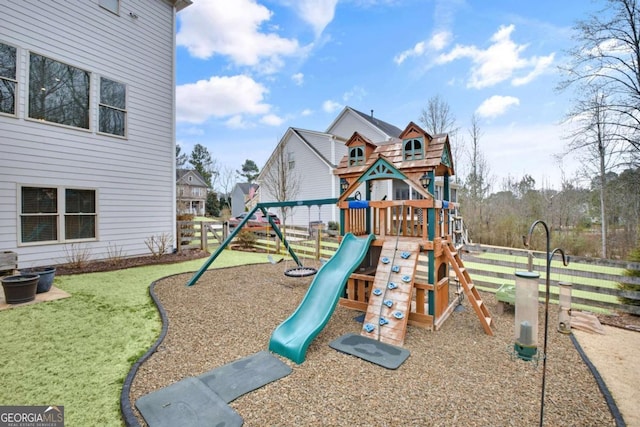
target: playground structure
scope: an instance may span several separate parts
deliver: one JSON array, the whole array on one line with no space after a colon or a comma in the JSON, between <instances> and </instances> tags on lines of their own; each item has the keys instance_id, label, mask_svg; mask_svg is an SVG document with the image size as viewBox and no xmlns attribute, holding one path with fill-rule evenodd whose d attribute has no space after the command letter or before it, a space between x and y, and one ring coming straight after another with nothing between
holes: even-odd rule
<instances>
[{"instance_id":1,"label":"playground structure","mask_svg":"<svg viewBox=\"0 0 640 427\"><path fill-rule=\"evenodd\" d=\"M335 199L258 203L186 285L191 287L245 224L252 213L259 209L267 216L274 231L298 266L303 266L278 227L266 213L272 207L312 206L333 203L339 207L341 244L334 256L319 269L298 309L275 330L270 341L269 349L299 363L303 363L307 347L327 323L336 305L365 312L361 335L390 345L403 346L408 324L437 331L460 303L464 294L476 314L485 333L492 336L492 318L464 266L453 240L453 212L459 206L450 201L449 178L455 173L447 134L432 137L411 121L396 142L376 145L357 132L346 142L349 152L334 172L340 179L341 196ZM402 183L416 196L407 200L374 200L373 182L390 181ZM441 201L434 198L436 177L443 180ZM453 298L449 289L452 278L458 286Z\"/></svg>"}]
</instances>

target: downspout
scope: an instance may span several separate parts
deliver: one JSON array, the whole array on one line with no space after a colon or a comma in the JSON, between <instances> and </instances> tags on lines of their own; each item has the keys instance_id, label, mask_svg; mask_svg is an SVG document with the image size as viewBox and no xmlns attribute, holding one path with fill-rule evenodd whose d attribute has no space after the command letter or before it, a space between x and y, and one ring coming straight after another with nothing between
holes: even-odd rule
<instances>
[{"instance_id":1,"label":"downspout","mask_svg":"<svg viewBox=\"0 0 640 427\"><path fill-rule=\"evenodd\" d=\"M171 179L173 183L172 190L172 208L171 212L172 234L174 237L174 242L178 242L179 237L177 233L177 226L176 215L177 211L176 190L176 163L175 159L176 145L176 67L177 60L176 45L176 9L174 6L172 9L172 89L172 112L171 133L172 149L171 151L173 160L172 162L172 175Z\"/></svg>"}]
</instances>

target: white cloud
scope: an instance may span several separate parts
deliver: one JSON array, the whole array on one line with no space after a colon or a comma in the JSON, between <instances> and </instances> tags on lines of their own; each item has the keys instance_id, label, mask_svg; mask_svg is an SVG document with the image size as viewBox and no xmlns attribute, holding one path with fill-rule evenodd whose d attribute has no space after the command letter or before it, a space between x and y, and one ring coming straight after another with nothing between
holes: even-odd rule
<instances>
[{"instance_id":1,"label":"white cloud","mask_svg":"<svg viewBox=\"0 0 640 427\"><path fill-rule=\"evenodd\" d=\"M273 32L265 33L260 31L262 25L271 19L272 12L262 5L257 4L255 0L235 0L231 2L213 1L196 1L178 15L180 20L180 27L176 37L177 45L186 47L192 56L202 59L207 59L217 54L228 56L235 65L246 66L262 66L262 72L274 72L282 66L281 56L291 56L301 53L297 40L284 38Z\"/></svg>"},{"instance_id":2,"label":"white cloud","mask_svg":"<svg viewBox=\"0 0 640 427\"><path fill-rule=\"evenodd\" d=\"M365 89L359 86L354 86L352 89L344 93L342 97L343 101L347 104L351 101L359 101L363 99L366 95L367 93Z\"/></svg>"},{"instance_id":3,"label":"white cloud","mask_svg":"<svg viewBox=\"0 0 640 427\"><path fill-rule=\"evenodd\" d=\"M428 42L430 48L436 51L439 51L445 48L451 42L452 34L448 31L441 31L434 34Z\"/></svg>"},{"instance_id":4,"label":"white cloud","mask_svg":"<svg viewBox=\"0 0 640 427\"><path fill-rule=\"evenodd\" d=\"M274 114L268 114L264 116L259 120L259 122L269 126L280 126L284 121L284 119Z\"/></svg>"},{"instance_id":5,"label":"white cloud","mask_svg":"<svg viewBox=\"0 0 640 427\"><path fill-rule=\"evenodd\" d=\"M519 99L515 97L494 95L483 102L476 110L476 114L482 118L495 118L505 113L510 107L519 105L520 103Z\"/></svg>"},{"instance_id":6,"label":"white cloud","mask_svg":"<svg viewBox=\"0 0 640 427\"><path fill-rule=\"evenodd\" d=\"M292 74L291 78L297 86L301 86L304 82L304 74L302 73L297 73L293 75Z\"/></svg>"},{"instance_id":7,"label":"white cloud","mask_svg":"<svg viewBox=\"0 0 640 427\"><path fill-rule=\"evenodd\" d=\"M295 8L299 16L313 27L316 37L322 33L326 27L333 19L335 14L335 10L338 0L298 0L294 2Z\"/></svg>"},{"instance_id":8,"label":"white cloud","mask_svg":"<svg viewBox=\"0 0 640 427\"><path fill-rule=\"evenodd\" d=\"M393 60L397 64L401 64L408 58L413 57L420 56L424 53L425 49L425 41L421 41L415 44L413 48L408 49L395 56Z\"/></svg>"},{"instance_id":9,"label":"white cloud","mask_svg":"<svg viewBox=\"0 0 640 427\"><path fill-rule=\"evenodd\" d=\"M305 109L301 112L301 116L311 116L309 115L313 114L313 110L309 109Z\"/></svg>"},{"instance_id":10,"label":"white cloud","mask_svg":"<svg viewBox=\"0 0 640 427\"><path fill-rule=\"evenodd\" d=\"M177 122L202 123L211 117L223 117L241 114L249 114L253 115L266 114L270 111L271 106L263 102L265 95L268 91L264 86L247 76L239 75L235 76L214 76L207 80L201 80L197 82L176 86L176 100Z\"/></svg>"},{"instance_id":11,"label":"white cloud","mask_svg":"<svg viewBox=\"0 0 640 427\"><path fill-rule=\"evenodd\" d=\"M323 102L322 107L323 110L328 113L333 113L337 111L338 110L343 108L343 105L337 102L331 100L327 100Z\"/></svg>"},{"instance_id":12,"label":"white cloud","mask_svg":"<svg viewBox=\"0 0 640 427\"><path fill-rule=\"evenodd\" d=\"M485 51L473 45L456 45L450 52L441 54L436 60L436 64L445 64L463 58L468 58L472 60L471 75L467 83L467 87L479 89L492 86L503 81L511 79L512 85L520 85L528 83L541 74L550 66L554 58L554 53L541 57L534 56L527 58L521 56L529 45L523 44L516 44L511 39L511 35L515 28L514 24L500 27L496 33L490 39L492 43ZM514 76L515 72L531 70L524 76Z\"/></svg>"},{"instance_id":13,"label":"white cloud","mask_svg":"<svg viewBox=\"0 0 640 427\"><path fill-rule=\"evenodd\" d=\"M225 122L225 124L228 128L235 129L246 129L251 127L251 123L245 120L242 115L235 115L231 117Z\"/></svg>"},{"instance_id":14,"label":"white cloud","mask_svg":"<svg viewBox=\"0 0 640 427\"><path fill-rule=\"evenodd\" d=\"M445 48L450 43L451 37L451 33L448 31L440 31L433 34L430 39L421 41L417 43L411 48L406 50L395 56L393 60L397 64L402 64L407 59L413 57L419 57L430 53L439 51Z\"/></svg>"}]
</instances>

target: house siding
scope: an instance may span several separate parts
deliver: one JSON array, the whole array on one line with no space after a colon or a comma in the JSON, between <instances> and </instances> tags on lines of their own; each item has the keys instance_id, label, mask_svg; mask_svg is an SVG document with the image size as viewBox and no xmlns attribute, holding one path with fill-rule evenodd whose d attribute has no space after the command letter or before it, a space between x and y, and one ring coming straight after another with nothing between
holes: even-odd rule
<instances>
[{"instance_id":1,"label":"house siding","mask_svg":"<svg viewBox=\"0 0 640 427\"><path fill-rule=\"evenodd\" d=\"M64 243L50 243L19 246L19 220L18 193L20 185L96 189L97 240L79 244L89 249L93 259L107 258L109 247L117 246L126 257L149 254L145 241L150 236L165 233L175 235L174 106L174 12L171 6L160 0L150 1L121 0L119 17L103 9L95 2L45 2L38 0L23 0L3 4L3 23L0 27L0 42L18 47L17 59L18 105L16 117L0 115L0 146L3 154L0 163L0 250L17 251L20 268L36 265L65 263L70 246ZM91 72L90 131L27 119L29 51ZM100 76L125 84L127 88L127 138L97 134L98 109ZM135 13L139 19L130 18L129 12Z\"/></svg>"},{"instance_id":2,"label":"house siding","mask_svg":"<svg viewBox=\"0 0 640 427\"><path fill-rule=\"evenodd\" d=\"M361 135L367 138L371 141L375 143L383 142L387 140L388 136L383 132L372 125L366 122L366 120L354 113L349 114L345 114L330 127L327 132L348 140L356 130ZM342 157L338 157L337 161L338 163Z\"/></svg>"}]
</instances>

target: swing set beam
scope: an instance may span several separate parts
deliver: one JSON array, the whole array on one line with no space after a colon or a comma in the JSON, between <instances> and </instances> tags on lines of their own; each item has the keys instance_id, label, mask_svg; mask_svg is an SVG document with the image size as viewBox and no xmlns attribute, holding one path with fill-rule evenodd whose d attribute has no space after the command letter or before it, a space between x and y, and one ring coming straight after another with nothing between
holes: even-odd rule
<instances>
[{"instance_id":1,"label":"swing set beam","mask_svg":"<svg viewBox=\"0 0 640 427\"><path fill-rule=\"evenodd\" d=\"M210 256L200 268L191 278L186 285L188 287L195 285L197 281L239 232L249 221L252 215L259 209L268 220L275 233L282 242L289 253L298 266L302 268L302 264L297 256L283 235L281 230L268 213L266 209L280 207L315 206L319 206L329 204L337 204L338 198L330 198L328 199L321 199L277 202L269 202L259 203L251 210L247 214L233 231L227 237L222 243Z\"/></svg>"}]
</instances>

